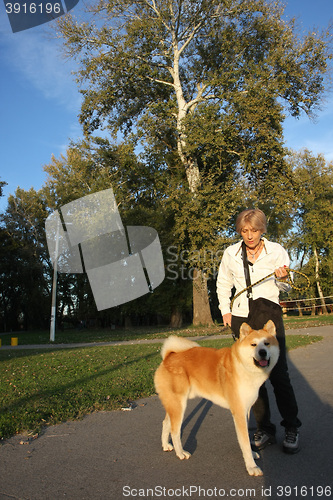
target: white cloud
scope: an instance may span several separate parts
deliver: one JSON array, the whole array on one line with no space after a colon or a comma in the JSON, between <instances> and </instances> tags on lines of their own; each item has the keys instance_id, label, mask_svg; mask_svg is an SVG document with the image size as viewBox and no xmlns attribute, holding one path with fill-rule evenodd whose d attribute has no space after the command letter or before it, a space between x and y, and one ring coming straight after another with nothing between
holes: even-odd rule
<instances>
[{"instance_id":1,"label":"white cloud","mask_svg":"<svg viewBox=\"0 0 333 500\"><path fill-rule=\"evenodd\" d=\"M59 41L51 38L45 27L39 27L16 33L11 33L6 35L5 47L2 51L2 57L6 64L22 75L20 76L36 89L42 93L45 98L57 101L60 105L65 107L69 111L79 110L81 101L81 98L75 78L72 73L76 68L74 60L65 60L61 54L61 46Z\"/></svg>"}]
</instances>

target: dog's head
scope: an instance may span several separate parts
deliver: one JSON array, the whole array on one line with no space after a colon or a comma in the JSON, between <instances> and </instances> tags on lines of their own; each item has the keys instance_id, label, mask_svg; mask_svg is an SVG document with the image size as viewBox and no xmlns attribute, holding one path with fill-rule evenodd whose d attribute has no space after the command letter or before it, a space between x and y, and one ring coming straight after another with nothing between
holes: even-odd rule
<instances>
[{"instance_id":1,"label":"dog's head","mask_svg":"<svg viewBox=\"0 0 333 500\"><path fill-rule=\"evenodd\" d=\"M269 320L261 330L253 330L248 324L243 323L240 329L239 344L238 349L241 359L246 362L246 364L250 369L250 359L252 368L270 372L277 362L279 355L279 345L276 336L276 329L273 321Z\"/></svg>"}]
</instances>

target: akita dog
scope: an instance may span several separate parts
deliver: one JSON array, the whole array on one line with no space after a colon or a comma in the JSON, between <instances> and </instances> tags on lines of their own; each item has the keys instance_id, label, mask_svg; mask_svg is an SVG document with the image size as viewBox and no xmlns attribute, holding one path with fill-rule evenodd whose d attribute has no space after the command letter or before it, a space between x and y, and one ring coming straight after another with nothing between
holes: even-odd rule
<instances>
[{"instance_id":1,"label":"akita dog","mask_svg":"<svg viewBox=\"0 0 333 500\"><path fill-rule=\"evenodd\" d=\"M188 398L201 397L230 410L233 416L237 436L248 473L253 476L263 475L261 470L256 464L253 458L259 458L258 454L252 452L248 432L248 419L250 410L257 398L260 386L266 381L279 356L279 346L276 337L276 330L273 321L269 320L261 330L253 330L246 322L241 326L239 339L230 347L219 349L201 347L196 343L180 337L172 336L165 341L161 351L163 361L156 371L154 380L157 393L166 411L166 416L163 422L162 431L162 447L165 452L175 449L176 455L181 459L188 459L191 454L183 449L181 442L181 428ZM169 441L170 432L173 446Z\"/></svg>"}]
</instances>

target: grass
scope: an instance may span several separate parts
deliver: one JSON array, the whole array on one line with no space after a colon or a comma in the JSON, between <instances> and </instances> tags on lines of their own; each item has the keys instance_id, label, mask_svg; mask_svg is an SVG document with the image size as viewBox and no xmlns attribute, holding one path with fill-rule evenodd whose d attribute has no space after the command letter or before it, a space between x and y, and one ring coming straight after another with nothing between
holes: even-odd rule
<instances>
[{"instance_id":1,"label":"grass","mask_svg":"<svg viewBox=\"0 0 333 500\"><path fill-rule=\"evenodd\" d=\"M135 399L151 396L154 392L153 374L161 360L160 355L160 343L153 344L112 346L38 350L0 350L0 438L4 439L23 431L28 437L40 432L44 426L81 418L85 415L94 411L119 409ZM294 335L287 337L287 348L294 348L321 340L320 336ZM200 341L201 345L220 348L232 344L232 339L208 340Z\"/></svg>"},{"instance_id":2,"label":"grass","mask_svg":"<svg viewBox=\"0 0 333 500\"><path fill-rule=\"evenodd\" d=\"M333 325L333 314L328 314L326 315L320 315L314 316L306 315L301 317L299 316L289 316L283 320L286 328L286 329L301 328L305 328L318 326Z\"/></svg>"},{"instance_id":3,"label":"grass","mask_svg":"<svg viewBox=\"0 0 333 500\"><path fill-rule=\"evenodd\" d=\"M56 331L55 338L55 343L58 344L104 342L128 340L149 339L162 339L167 337L172 334L188 337L203 336L210 336L220 334L231 334L231 329L222 327L222 324L215 324L214 326L208 327L193 327L192 325L177 329L173 329L165 326L161 327L156 326L152 327L138 327L131 329L119 329L115 330L107 329L93 329ZM26 332L0 333L0 339L3 346L11 345L11 337L18 337L18 345L36 345L51 344L49 331L28 331ZM297 328L303 328L333 324L333 314L318 316L290 316L284 319L286 329Z\"/></svg>"},{"instance_id":4,"label":"grass","mask_svg":"<svg viewBox=\"0 0 333 500\"><path fill-rule=\"evenodd\" d=\"M215 325L211 327L198 327L188 326L183 328L175 329L168 327L136 327L132 329L119 329L117 330L92 328L92 329L56 331L55 338L55 343L58 344L104 342L116 341L166 338L170 335L175 333L180 336L203 336L227 333L231 333L221 325ZM0 334L0 338L3 346L11 344L11 337L18 337L18 345L36 345L51 344L49 331L28 331L26 332L16 332L9 334Z\"/></svg>"}]
</instances>

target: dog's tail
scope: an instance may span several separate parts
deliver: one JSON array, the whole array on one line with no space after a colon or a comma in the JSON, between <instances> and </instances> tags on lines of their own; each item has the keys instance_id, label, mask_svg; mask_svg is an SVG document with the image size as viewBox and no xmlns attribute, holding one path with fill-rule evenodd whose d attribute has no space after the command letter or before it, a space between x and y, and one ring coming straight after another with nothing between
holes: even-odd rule
<instances>
[{"instance_id":1,"label":"dog's tail","mask_svg":"<svg viewBox=\"0 0 333 500\"><path fill-rule=\"evenodd\" d=\"M174 336L169 336L165 341L162 347L161 352L162 359L165 359L167 355L173 352L181 352L196 347L200 347L197 343L192 341L185 338Z\"/></svg>"}]
</instances>

